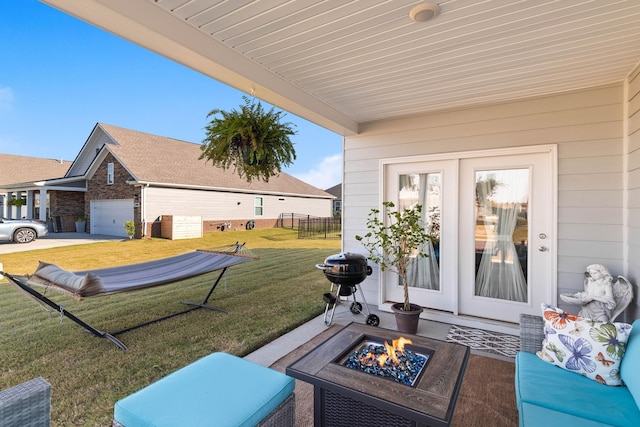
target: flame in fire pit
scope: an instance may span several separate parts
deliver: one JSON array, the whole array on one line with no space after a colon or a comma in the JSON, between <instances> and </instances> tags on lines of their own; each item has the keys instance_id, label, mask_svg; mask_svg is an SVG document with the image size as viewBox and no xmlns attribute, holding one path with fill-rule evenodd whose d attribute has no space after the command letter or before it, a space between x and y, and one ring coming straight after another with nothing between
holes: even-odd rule
<instances>
[{"instance_id":1,"label":"flame in fire pit","mask_svg":"<svg viewBox=\"0 0 640 427\"><path fill-rule=\"evenodd\" d=\"M393 340L391 345L386 341L384 342L385 352L381 354L367 353L360 356L360 363L369 366L377 362L379 366L383 367L388 360L390 364L398 365L400 362L398 358L398 354L404 353L404 347L408 344L412 344L412 340L402 337Z\"/></svg>"},{"instance_id":2,"label":"flame in fire pit","mask_svg":"<svg viewBox=\"0 0 640 427\"><path fill-rule=\"evenodd\" d=\"M408 349L405 351L405 345L412 344L412 340L401 337L392 341L391 345L385 341L383 345L378 342L365 341L355 348L344 360L344 366L369 374L388 378L412 387L424 368L430 356L434 352L424 348L425 354L416 353Z\"/></svg>"}]
</instances>

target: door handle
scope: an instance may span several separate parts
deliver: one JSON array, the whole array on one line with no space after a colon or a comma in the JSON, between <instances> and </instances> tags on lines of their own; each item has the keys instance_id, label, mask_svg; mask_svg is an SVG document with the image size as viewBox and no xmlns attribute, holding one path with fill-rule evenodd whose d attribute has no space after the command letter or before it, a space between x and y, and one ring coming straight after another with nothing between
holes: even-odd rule
<instances>
[{"instance_id":1,"label":"door handle","mask_svg":"<svg viewBox=\"0 0 640 427\"><path fill-rule=\"evenodd\" d=\"M545 246L539 246L538 249L540 252L544 252L548 251L548 248Z\"/></svg>"}]
</instances>

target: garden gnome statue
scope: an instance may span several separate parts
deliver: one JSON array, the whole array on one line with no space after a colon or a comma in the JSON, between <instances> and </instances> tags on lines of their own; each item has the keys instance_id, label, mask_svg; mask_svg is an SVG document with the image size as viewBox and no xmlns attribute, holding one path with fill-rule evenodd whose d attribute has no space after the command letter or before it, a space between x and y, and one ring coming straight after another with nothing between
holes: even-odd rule
<instances>
[{"instance_id":1,"label":"garden gnome statue","mask_svg":"<svg viewBox=\"0 0 640 427\"><path fill-rule=\"evenodd\" d=\"M588 266L584 274L584 291L572 294L561 294L561 299L566 302L573 304L581 305L582 309L578 313L581 317L598 321L609 322L614 320L626 307L631 299L632 294L630 283L620 275L615 283L613 278L606 267L600 264L593 264ZM619 285L617 289L614 289L614 284Z\"/></svg>"}]
</instances>

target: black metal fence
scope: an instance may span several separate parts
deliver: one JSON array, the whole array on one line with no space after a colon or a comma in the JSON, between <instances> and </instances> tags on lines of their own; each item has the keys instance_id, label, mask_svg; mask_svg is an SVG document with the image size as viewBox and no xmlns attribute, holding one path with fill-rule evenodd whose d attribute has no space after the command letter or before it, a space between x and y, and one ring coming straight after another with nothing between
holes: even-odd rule
<instances>
[{"instance_id":1,"label":"black metal fence","mask_svg":"<svg viewBox=\"0 0 640 427\"><path fill-rule=\"evenodd\" d=\"M295 213L281 213L278 218L276 223L276 227L283 228L293 228L297 227L300 220L316 219L320 217L316 217L308 215Z\"/></svg>"},{"instance_id":2,"label":"black metal fence","mask_svg":"<svg viewBox=\"0 0 640 427\"><path fill-rule=\"evenodd\" d=\"M313 218L299 219L298 224L298 238L301 239L309 238L324 239L341 239L341 218L336 218L330 217L328 218Z\"/></svg>"}]
</instances>

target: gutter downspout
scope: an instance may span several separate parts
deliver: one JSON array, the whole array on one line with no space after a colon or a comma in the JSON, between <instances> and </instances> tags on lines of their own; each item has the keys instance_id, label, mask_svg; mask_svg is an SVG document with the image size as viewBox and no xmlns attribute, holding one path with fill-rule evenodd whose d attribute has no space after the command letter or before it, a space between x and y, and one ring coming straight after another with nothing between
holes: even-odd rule
<instances>
[{"instance_id":1,"label":"gutter downspout","mask_svg":"<svg viewBox=\"0 0 640 427\"><path fill-rule=\"evenodd\" d=\"M146 224L147 226L146 215L146 204L145 189L149 187L148 183L140 186L140 206L141 216L142 232L141 237L143 238L147 235L146 230L147 232Z\"/></svg>"}]
</instances>

